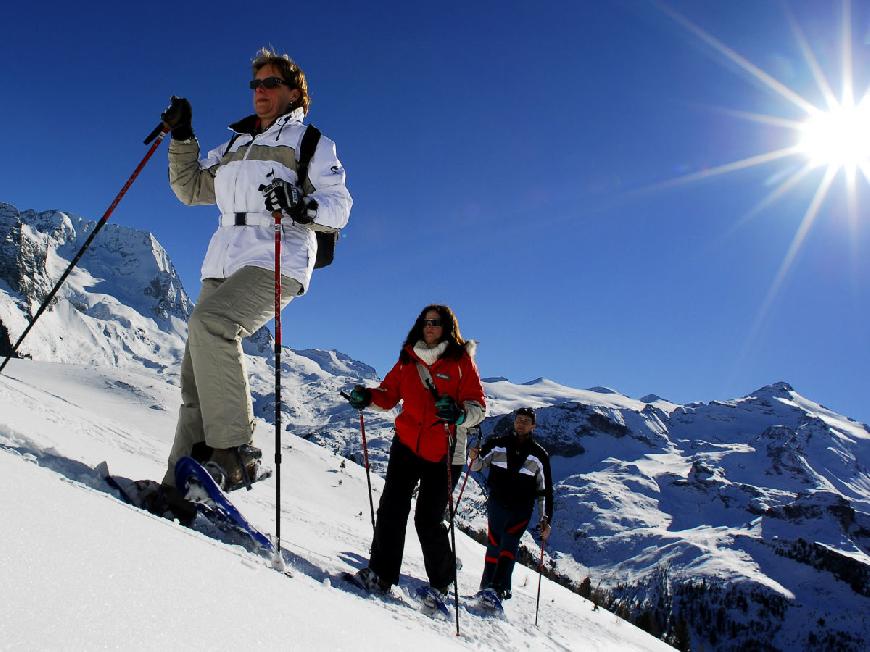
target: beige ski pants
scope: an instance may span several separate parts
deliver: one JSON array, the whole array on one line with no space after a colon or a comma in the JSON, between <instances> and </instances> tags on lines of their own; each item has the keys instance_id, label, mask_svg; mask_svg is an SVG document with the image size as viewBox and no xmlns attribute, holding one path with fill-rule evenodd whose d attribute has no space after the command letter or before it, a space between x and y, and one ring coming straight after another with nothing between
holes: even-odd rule
<instances>
[{"instance_id":1,"label":"beige ski pants","mask_svg":"<svg viewBox=\"0 0 870 652\"><path fill-rule=\"evenodd\" d=\"M177 459L190 454L194 445L203 442L213 448L227 448L252 442L254 419L250 390L241 339L251 335L274 317L274 271L247 265L226 279L204 278L199 298L189 320L188 338L181 370L181 391L182 399L174 441L168 461L168 469L162 483L174 486L174 469ZM300 293L301 285L294 279L282 276L282 308Z\"/></svg>"}]
</instances>

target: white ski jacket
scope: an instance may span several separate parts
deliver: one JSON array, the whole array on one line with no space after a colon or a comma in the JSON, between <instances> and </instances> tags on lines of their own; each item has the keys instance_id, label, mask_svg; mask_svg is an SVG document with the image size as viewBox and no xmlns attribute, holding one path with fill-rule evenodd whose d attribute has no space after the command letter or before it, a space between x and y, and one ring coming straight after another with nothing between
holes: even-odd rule
<instances>
[{"instance_id":1,"label":"white ski jacket","mask_svg":"<svg viewBox=\"0 0 870 652\"><path fill-rule=\"evenodd\" d=\"M246 265L274 270L274 220L265 207L265 200L258 188L278 177L295 183L297 151L305 129L302 108L297 109L278 118L264 133L256 134L257 117L252 115L230 126L235 133L229 141L210 151L205 159L199 160L199 143L195 138L185 141L172 140L169 149L169 170L170 184L178 199L188 205L217 204L220 214L218 227L211 239L201 270L201 278L226 278ZM337 157L334 142L322 135L309 166L306 195L316 200L318 206L314 225L298 225L287 217L283 224L281 273L298 281L304 293L309 287L317 248L314 230L335 230L343 228L348 222L352 199L345 185L345 171ZM240 216L246 225L238 227Z\"/></svg>"}]
</instances>

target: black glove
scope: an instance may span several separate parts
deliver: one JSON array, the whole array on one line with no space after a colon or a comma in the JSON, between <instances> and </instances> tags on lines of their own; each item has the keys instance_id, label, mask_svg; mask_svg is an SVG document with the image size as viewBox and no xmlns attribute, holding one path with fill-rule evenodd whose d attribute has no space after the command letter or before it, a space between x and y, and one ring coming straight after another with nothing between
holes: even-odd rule
<instances>
[{"instance_id":1,"label":"black glove","mask_svg":"<svg viewBox=\"0 0 870 652\"><path fill-rule=\"evenodd\" d=\"M192 109L190 103L187 99L172 95L169 106L161 115L161 121L167 125L170 129L172 138L176 140L187 140L193 137L192 122Z\"/></svg>"},{"instance_id":2,"label":"black glove","mask_svg":"<svg viewBox=\"0 0 870 652\"><path fill-rule=\"evenodd\" d=\"M441 395L435 403L436 410L436 414L439 420L447 423L459 425L465 421L465 412L459 407L454 399L448 395Z\"/></svg>"},{"instance_id":3,"label":"black glove","mask_svg":"<svg viewBox=\"0 0 870 652\"><path fill-rule=\"evenodd\" d=\"M282 179L275 179L268 185L261 185L259 189L265 197L265 206L269 212L281 211L296 222L302 224L311 224L315 219L318 205L316 200L304 196L301 190L294 184Z\"/></svg>"},{"instance_id":4,"label":"black glove","mask_svg":"<svg viewBox=\"0 0 870 652\"><path fill-rule=\"evenodd\" d=\"M365 409L367 407L371 404L371 390L361 385L356 385L349 395L345 395L348 401L353 408L359 410Z\"/></svg>"}]
</instances>

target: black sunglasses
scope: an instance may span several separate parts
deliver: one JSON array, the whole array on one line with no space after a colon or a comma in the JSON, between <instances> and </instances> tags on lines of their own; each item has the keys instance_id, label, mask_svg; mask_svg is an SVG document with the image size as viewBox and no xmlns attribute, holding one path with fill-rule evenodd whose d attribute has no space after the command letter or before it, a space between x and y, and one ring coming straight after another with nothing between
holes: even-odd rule
<instances>
[{"instance_id":1,"label":"black sunglasses","mask_svg":"<svg viewBox=\"0 0 870 652\"><path fill-rule=\"evenodd\" d=\"M283 85L290 86L284 79L275 76L271 76L263 79L252 79L249 84L250 89L255 90L262 86L263 87L271 90Z\"/></svg>"},{"instance_id":2,"label":"black sunglasses","mask_svg":"<svg viewBox=\"0 0 870 652\"><path fill-rule=\"evenodd\" d=\"M442 326L442 320L437 318L435 319L424 319L423 322L424 326L438 327Z\"/></svg>"}]
</instances>

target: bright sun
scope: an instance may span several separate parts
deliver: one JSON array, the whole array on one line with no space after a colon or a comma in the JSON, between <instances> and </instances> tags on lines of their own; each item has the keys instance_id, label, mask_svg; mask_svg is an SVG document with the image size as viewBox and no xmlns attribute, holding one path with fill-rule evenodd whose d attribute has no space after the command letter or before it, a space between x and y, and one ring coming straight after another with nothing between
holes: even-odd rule
<instances>
[{"instance_id":1,"label":"bright sun","mask_svg":"<svg viewBox=\"0 0 870 652\"><path fill-rule=\"evenodd\" d=\"M838 98L797 21L784 3L785 16L811 76L815 81L822 100L819 106L777 79L663 2L658 4L661 11L724 57L728 64L737 66L802 113L802 119L774 115L731 111L734 115L778 129L791 131L790 145L768 151L758 152L747 157L671 179L659 186L668 186L706 179L780 161L787 163L770 193L741 219L743 223L801 184L814 170L825 169L796 229L795 234L763 302L747 340L753 339L832 188L837 177L844 180L846 216L855 231L862 214L858 207L858 186L864 182L870 185L870 91L856 103L856 86L853 72L851 0L842 0L840 13L842 34L840 65L841 90Z\"/></svg>"},{"instance_id":2,"label":"bright sun","mask_svg":"<svg viewBox=\"0 0 870 652\"><path fill-rule=\"evenodd\" d=\"M846 103L837 106L826 112L819 112L807 119L800 127L800 139L798 147L814 167L825 166L837 169L844 168L852 170L870 164L870 103L867 97L857 106Z\"/></svg>"}]
</instances>

